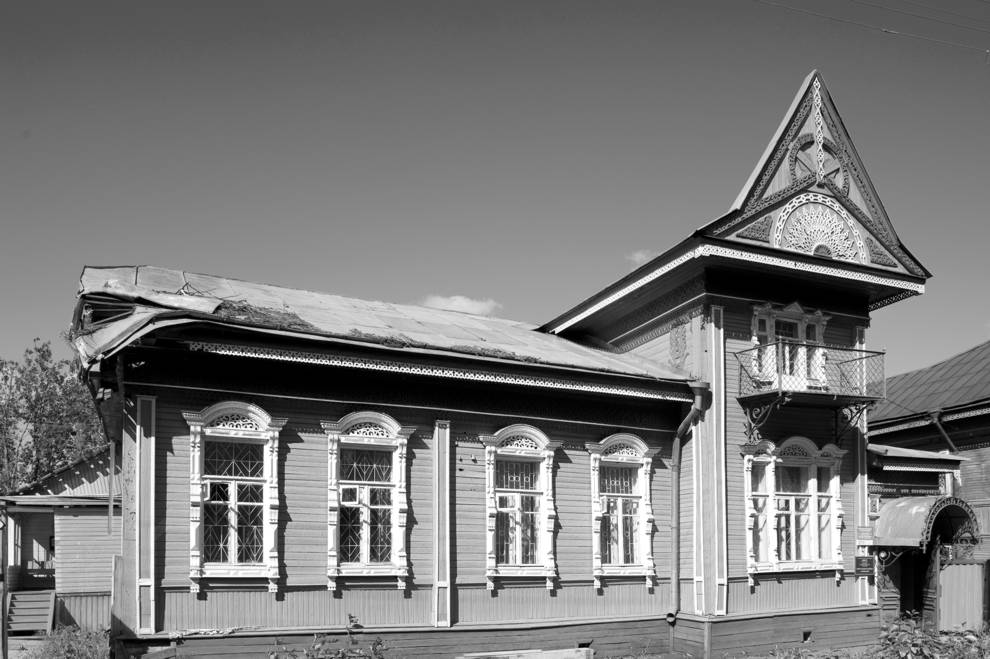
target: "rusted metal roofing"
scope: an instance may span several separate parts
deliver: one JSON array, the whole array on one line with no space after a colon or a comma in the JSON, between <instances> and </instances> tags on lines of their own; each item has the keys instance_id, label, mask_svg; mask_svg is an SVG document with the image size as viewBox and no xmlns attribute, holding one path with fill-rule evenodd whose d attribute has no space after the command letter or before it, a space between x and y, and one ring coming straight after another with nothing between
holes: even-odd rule
<instances>
[{"instance_id":1,"label":"rusted metal roofing","mask_svg":"<svg viewBox=\"0 0 990 659\"><path fill-rule=\"evenodd\" d=\"M977 519L970 506L963 499L947 496L926 496L924 497L903 497L888 501L881 507L874 530L874 544L881 546L896 547L924 547L929 542L936 519L941 515L947 516L953 528L957 528L967 522L972 523L975 536L979 536Z\"/></svg>"},{"instance_id":2,"label":"rusted metal roofing","mask_svg":"<svg viewBox=\"0 0 990 659\"><path fill-rule=\"evenodd\" d=\"M73 342L85 365L124 345L151 326L208 319L234 325L289 331L295 333L371 343L398 349L430 349L465 358L478 357L523 363L547 365L685 383L691 378L685 373L645 360L592 348L537 330L535 326L514 321L422 307L363 300L152 266L126 266L83 268L74 327L78 333ZM85 317L87 304L91 309L101 307L100 317Z\"/></svg>"},{"instance_id":3,"label":"rusted metal roofing","mask_svg":"<svg viewBox=\"0 0 990 659\"><path fill-rule=\"evenodd\" d=\"M78 459L43 476L31 483L22 486L13 494L24 495L54 495L84 497L102 497L105 502L110 486L110 467L111 463L109 445L99 448L87 451ZM120 477L120 466L118 462L114 467L114 475Z\"/></svg>"},{"instance_id":4,"label":"rusted metal roofing","mask_svg":"<svg viewBox=\"0 0 990 659\"><path fill-rule=\"evenodd\" d=\"M879 403L870 414L871 423L912 416L935 410L946 410L983 401L990 401L990 342L986 342L932 366L887 378L887 399Z\"/></svg>"}]
</instances>

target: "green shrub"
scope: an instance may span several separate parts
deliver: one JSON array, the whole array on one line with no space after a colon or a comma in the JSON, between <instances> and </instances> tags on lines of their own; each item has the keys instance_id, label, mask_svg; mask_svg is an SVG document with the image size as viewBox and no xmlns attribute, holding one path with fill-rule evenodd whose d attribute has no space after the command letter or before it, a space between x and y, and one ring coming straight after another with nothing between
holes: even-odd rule
<instances>
[{"instance_id":1,"label":"green shrub","mask_svg":"<svg viewBox=\"0 0 990 659\"><path fill-rule=\"evenodd\" d=\"M59 626L54 633L48 635L44 644L31 650L25 655L26 659L109 659L109 647L108 636L107 632L85 631L75 626Z\"/></svg>"},{"instance_id":2,"label":"green shrub","mask_svg":"<svg viewBox=\"0 0 990 659\"><path fill-rule=\"evenodd\" d=\"M300 650L292 649L279 645L276 638L275 647L269 654L269 659L347 659L363 657L374 659L385 659L387 647L384 641L380 638L375 638L368 648L357 647L361 644L354 635L355 631L361 628L357 617L348 613L348 623L345 629L347 639L327 634L315 635L310 647Z\"/></svg>"}]
</instances>

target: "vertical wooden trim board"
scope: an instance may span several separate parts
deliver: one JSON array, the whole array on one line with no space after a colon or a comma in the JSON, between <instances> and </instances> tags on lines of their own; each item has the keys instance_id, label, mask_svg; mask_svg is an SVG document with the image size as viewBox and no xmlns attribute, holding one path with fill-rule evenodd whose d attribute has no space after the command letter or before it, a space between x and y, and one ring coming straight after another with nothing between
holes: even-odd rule
<instances>
[{"instance_id":1,"label":"vertical wooden trim board","mask_svg":"<svg viewBox=\"0 0 990 659\"><path fill-rule=\"evenodd\" d=\"M434 530L433 623L435 627L447 627L451 626L450 575L450 545L451 541L449 508L450 502L450 422L446 420L436 420L434 428L433 449L433 508Z\"/></svg>"},{"instance_id":2,"label":"vertical wooden trim board","mask_svg":"<svg viewBox=\"0 0 990 659\"><path fill-rule=\"evenodd\" d=\"M154 499L155 485L155 434L156 398L149 396L137 396L137 440L136 483L135 490L137 517L137 530L136 573L137 577L136 604L138 615L139 633L153 633L155 625L155 604L154 569L155 503Z\"/></svg>"},{"instance_id":3,"label":"vertical wooden trim board","mask_svg":"<svg viewBox=\"0 0 990 659\"><path fill-rule=\"evenodd\" d=\"M727 443L725 412L726 408L724 318L724 308L720 306L711 306L712 328L712 367L713 440L712 445L713 451L715 482L715 504L717 533L715 539L715 614L724 616L727 612L728 568L727 543L728 536L727 521L726 447Z\"/></svg>"}]
</instances>

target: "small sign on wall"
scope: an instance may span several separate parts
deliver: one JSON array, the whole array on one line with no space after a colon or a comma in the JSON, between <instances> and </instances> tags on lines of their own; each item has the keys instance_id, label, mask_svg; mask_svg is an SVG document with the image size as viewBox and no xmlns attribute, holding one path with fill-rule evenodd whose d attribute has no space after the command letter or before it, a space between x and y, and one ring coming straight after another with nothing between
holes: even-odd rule
<instances>
[{"instance_id":1,"label":"small sign on wall","mask_svg":"<svg viewBox=\"0 0 990 659\"><path fill-rule=\"evenodd\" d=\"M873 527L869 526L856 526L856 541L857 545L873 545L874 536Z\"/></svg>"},{"instance_id":2,"label":"small sign on wall","mask_svg":"<svg viewBox=\"0 0 990 659\"><path fill-rule=\"evenodd\" d=\"M855 556L855 576L860 577L870 577L874 576L875 556Z\"/></svg>"}]
</instances>

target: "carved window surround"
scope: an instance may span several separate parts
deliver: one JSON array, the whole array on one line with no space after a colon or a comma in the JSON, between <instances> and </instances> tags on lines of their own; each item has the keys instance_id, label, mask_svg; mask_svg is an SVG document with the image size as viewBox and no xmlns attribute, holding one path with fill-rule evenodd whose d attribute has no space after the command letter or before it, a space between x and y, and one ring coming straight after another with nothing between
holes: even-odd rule
<instances>
[{"instance_id":1,"label":"carved window surround","mask_svg":"<svg viewBox=\"0 0 990 659\"><path fill-rule=\"evenodd\" d=\"M276 537L280 488L277 469L280 432L287 420L283 418L273 418L257 405L236 401L224 401L208 407L198 412L183 412L183 416L190 428L190 546L189 563L190 592L199 593L201 579L250 578L267 578L269 592L278 592L279 558ZM211 438L224 441L260 444L264 446L263 482L263 537L264 555L263 562L258 564L218 563L203 562L203 508L205 491L203 476L203 443Z\"/></svg>"},{"instance_id":2,"label":"carved window surround","mask_svg":"<svg viewBox=\"0 0 990 659\"><path fill-rule=\"evenodd\" d=\"M638 436L627 433L616 433L599 442L586 444L586 448L591 455L590 464L592 495L592 562L594 587L599 590L602 586L602 579L606 577L621 577L640 576L645 578L645 586L653 588L656 574L652 546L652 529L655 521L651 498L651 487L652 461L659 449L650 449ZM638 466L638 475L635 494L638 498L638 534L636 563L616 565L603 564L602 536L601 531L604 508L604 498L601 492L600 470L603 465Z\"/></svg>"},{"instance_id":3,"label":"carved window surround","mask_svg":"<svg viewBox=\"0 0 990 659\"><path fill-rule=\"evenodd\" d=\"M762 441L757 444L743 446L746 513L747 570L750 585L755 585L757 574L795 571L834 570L836 582L843 577L843 559L841 547L841 535L844 524L844 514L841 497L840 478L841 461L846 452L829 443L819 450L813 442L807 438L795 436L784 441L779 447L770 441ZM807 528L811 536L812 553L819 553L818 520L819 502L827 498L830 502L828 531L831 550L825 555L798 560L785 560L778 554L778 517L788 516L788 510L778 510L778 499L788 499L787 493L778 493L777 480L779 467L804 467L808 469L808 485L802 494L808 497L808 517ZM763 561L757 554L754 542L754 529L760 516L764 518L768 531L764 539L769 544ZM754 464L764 469L765 486L758 492L754 492L753 483ZM763 499L764 511L759 512L755 504L755 499ZM826 486L818 486L819 474L829 480Z\"/></svg>"},{"instance_id":4,"label":"carved window surround","mask_svg":"<svg viewBox=\"0 0 990 659\"><path fill-rule=\"evenodd\" d=\"M493 435L483 435L479 437L485 448L486 492L486 577L488 590L494 590L499 577L532 577L545 579L547 591L556 588L557 569L553 540L557 516L555 502L553 472L555 451L563 444L558 440L550 440L543 432L532 426L524 424L514 424L501 429ZM539 462L539 491L540 495L537 562L531 565L499 565L496 556L496 522L498 513L496 489L496 462L500 458L518 461Z\"/></svg>"},{"instance_id":5,"label":"carved window surround","mask_svg":"<svg viewBox=\"0 0 990 659\"><path fill-rule=\"evenodd\" d=\"M385 414L369 411L360 411L349 414L334 422L322 421L321 425L328 439L327 457L328 471L327 497L328 505L327 588L331 591L338 590L338 579L342 577L396 577L396 587L400 590L408 589L409 561L406 545L407 516L409 507L407 485L407 449L409 437L415 432L416 427L402 426L393 418ZM340 525L341 491L340 453L342 448L367 448L390 451L392 455L392 481L394 488L392 503L392 550L390 563L368 563L342 564L340 553Z\"/></svg>"}]
</instances>

